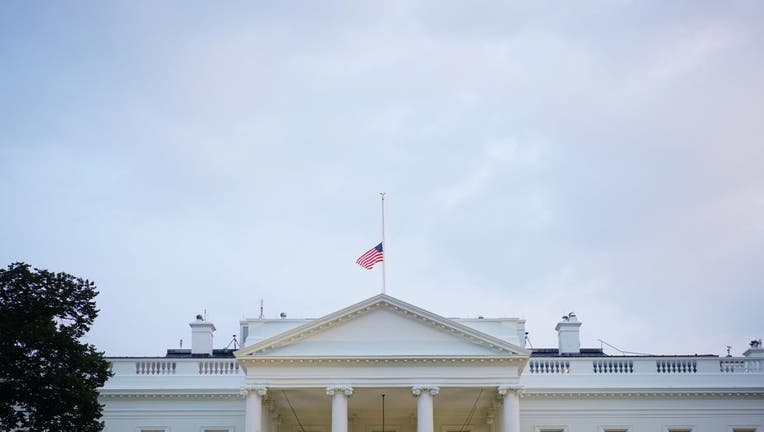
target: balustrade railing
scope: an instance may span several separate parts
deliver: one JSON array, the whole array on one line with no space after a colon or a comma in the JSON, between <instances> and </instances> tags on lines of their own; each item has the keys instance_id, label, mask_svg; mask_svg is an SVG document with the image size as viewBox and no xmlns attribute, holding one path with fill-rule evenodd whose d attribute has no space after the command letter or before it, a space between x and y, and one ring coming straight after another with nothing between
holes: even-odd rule
<instances>
[{"instance_id":1,"label":"balustrade railing","mask_svg":"<svg viewBox=\"0 0 764 432\"><path fill-rule=\"evenodd\" d=\"M759 373L764 372L764 361L756 359L728 359L727 358L719 360L720 372L725 373Z\"/></svg>"},{"instance_id":2,"label":"balustrade railing","mask_svg":"<svg viewBox=\"0 0 764 432\"><path fill-rule=\"evenodd\" d=\"M570 362L566 360L549 359L547 360L530 360L528 366L528 371L533 374L566 374L570 373Z\"/></svg>"},{"instance_id":3,"label":"balustrade railing","mask_svg":"<svg viewBox=\"0 0 764 432\"><path fill-rule=\"evenodd\" d=\"M668 373L697 373L697 360L693 359L669 359L665 360L656 360L656 370L659 374Z\"/></svg>"},{"instance_id":4,"label":"balustrade railing","mask_svg":"<svg viewBox=\"0 0 764 432\"><path fill-rule=\"evenodd\" d=\"M135 373L138 375L171 375L175 374L177 365L175 361L159 360L151 360L147 361L135 361Z\"/></svg>"},{"instance_id":5,"label":"balustrade railing","mask_svg":"<svg viewBox=\"0 0 764 432\"><path fill-rule=\"evenodd\" d=\"M238 374L240 370L239 362L232 360L223 361L217 360L208 360L206 361L200 361L198 366L200 375L227 375Z\"/></svg>"},{"instance_id":6,"label":"balustrade railing","mask_svg":"<svg viewBox=\"0 0 764 432\"><path fill-rule=\"evenodd\" d=\"M632 360L618 359L608 359L606 360L593 360L592 363L594 373L601 374L619 374L634 373L634 363Z\"/></svg>"},{"instance_id":7,"label":"balustrade railing","mask_svg":"<svg viewBox=\"0 0 764 432\"><path fill-rule=\"evenodd\" d=\"M243 371L239 363L234 359L173 359L155 358L133 359L126 358L122 359L110 359L110 368L115 375L124 376L135 375L140 376L192 376L196 375L211 376L228 376L243 375Z\"/></svg>"},{"instance_id":8,"label":"balustrade railing","mask_svg":"<svg viewBox=\"0 0 764 432\"><path fill-rule=\"evenodd\" d=\"M720 374L764 374L764 359L753 358L707 357L672 358L651 357L553 358L534 357L528 360L524 373L530 375L641 375L697 375ZM170 375L187 376L193 375L216 376L225 376L244 375L240 365L235 359L111 359L111 367L116 375L165 376Z\"/></svg>"},{"instance_id":9,"label":"balustrade railing","mask_svg":"<svg viewBox=\"0 0 764 432\"><path fill-rule=\"evenodd\" d=\"M610 357L588 358L584 357L556 358L533 357L527 363L524 374L533 375L551 375L555 374L578 375L653 375L657 376L666 375L697 375L722 374L764 374L764 359L738 357L734 358L730 357L650 357Z\"/></svg>"}]
</instances>

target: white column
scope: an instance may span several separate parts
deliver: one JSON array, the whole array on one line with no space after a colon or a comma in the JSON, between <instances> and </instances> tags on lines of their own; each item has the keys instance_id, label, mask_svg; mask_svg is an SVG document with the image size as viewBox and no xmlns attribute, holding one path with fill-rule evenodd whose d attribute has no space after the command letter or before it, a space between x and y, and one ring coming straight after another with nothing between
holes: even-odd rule
<instances>
[{"instance_id":1,"label":"white column","mask_svg":"<svg viewBox=\"0 0 764 432\"><path fill-rule=\"evenodd\" d=\"M331 386L326 388L326 394L332 396L332 409L331 432L348 432L348 397L352 395L353 391L353 388L348 386Z\"/></svg>"},{"instance_id":2,"label":"white column","mask_svg":"<svg viewBox=\"0 0 764 432\"><path fill-rule=\"evenodd\" d=\"M501 432L520 432L519 409L519 396L522 390L522 386L498 386L498 394L503 398L502 417L502 425Z\"/></svg>"},{"instance_id":3,"label":"white column","mask_svg":"<svg viewBox=\"0 0 764 432\"><path fill-rule=\"evenodd\" d=\"M503 408L502 410L503 402L503 397L497 394L494 403L494 408L495 416L494 423L493 432L503 432L503 423L504 425L503 416Z\"/></svg>"},{"instance_id":4,"label":"white column","mask_svg":"<svg viewBox=\"0 0 764 432\"><path fill-rule=\"evenodd\" d=\"M272 409L273 404L271 400L264 400L262 404L263 405L262 410L263 414L262 419L262 431L267 432L271 431L271 417L270 413Z\"/></svg>"},{"instance_id":5,"label":"white column","mask_svg":"<svg viewBox=\"0 0 764 432\"><path fill-rule=\"evenodd\" d=\"M417 432L433 432L434 428L433 407L433 397L439 393L439 388L432 386L416 386L412 388L412 394L417 397Z\"/></svg>"},{"instance_id":6,"label":"white column","mask_svg":"<svg viewBox=\"0 0 764 432\"><path fill-rule=\"evenodd\" d=\"M275 409L270 413L271 421L271 428L270 432L278 432L279 428L279 425L281 421L281 417Z\"/></svg>"},{"instance_id":7,"label":"white column","mask_svg":"<svg viewBox=\"0 0 764 432\"><path fill-rule=\"evenodd\" d=\"M248 385L241 389L241 394L245 396L245 432L262 432L263 406L262 398L268 392L265 386Z\"/></svg>"}]
</instances>

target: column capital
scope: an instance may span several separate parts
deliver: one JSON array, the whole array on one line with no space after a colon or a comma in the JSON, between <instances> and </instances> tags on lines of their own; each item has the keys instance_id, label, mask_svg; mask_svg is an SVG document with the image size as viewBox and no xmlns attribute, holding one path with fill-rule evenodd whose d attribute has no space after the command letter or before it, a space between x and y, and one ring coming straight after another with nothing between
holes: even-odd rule
<instances>
[{"instance_id":1,"label":"column capital","mask_svg":"<svg viewBox=\"0 0 764 432\"><path fill-rule=\"evenodd\" d=\"M515 393L518 397L522 394L524 387L521 385L515 384L513 385L499 385L497 388L498 393L502 398L509 394Z\"/></svg>"},{"instance_id":2,"label":"column capital","mask_svg":"<svg viewBox=\"0 0 764 432\"><path fill-rule=\"evenodd\" d=\"M353 394L353 387L349 386L339 385L329 386L326 389L326 394L330 396L337 394L343 394L348 397Z\"/></svg>"},{"instance_id":3,"label":"column capital","mask_svg":"<svg viewBox=\"0 0 764 432\"><path fill-rule=\"evenodd\" d=\"M263 385L257 385L249 384L241 387L240 392L241 395L246 397L250 393L254 393L261 397L265 396L267 393L267 387Z\"/></svg>"},{"instance_id":4,"label":"column capital","mask_svg":"<svg viewBox=\"0 0 764 432\"><path fill-rule=\"evenodd\" d=\"M439 387L435 386L425 385L418 385L420 386L416 386L412 387L412 394L415 396L419 396L424 393L426 392L433 396L437 395L439 392Z\"/></svg>"}]
</instances>

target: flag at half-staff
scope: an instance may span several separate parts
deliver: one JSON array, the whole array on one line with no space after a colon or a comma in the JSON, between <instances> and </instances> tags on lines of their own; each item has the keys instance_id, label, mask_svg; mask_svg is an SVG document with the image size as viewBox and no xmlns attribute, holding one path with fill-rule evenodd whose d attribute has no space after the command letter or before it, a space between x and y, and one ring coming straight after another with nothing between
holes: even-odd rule
<instances>
[{"instance_id":1,"label":"flag at half-staff","mask_svg":"<svg viewBox=\"0 0 764 432\"><path fill-rule=\"evenodd\" d=\"M383 261L383 243L379 243L379 244L367 251L359 257L355 262L366 269L372 269L376 263Z\"/></svg>"}]
</instances>

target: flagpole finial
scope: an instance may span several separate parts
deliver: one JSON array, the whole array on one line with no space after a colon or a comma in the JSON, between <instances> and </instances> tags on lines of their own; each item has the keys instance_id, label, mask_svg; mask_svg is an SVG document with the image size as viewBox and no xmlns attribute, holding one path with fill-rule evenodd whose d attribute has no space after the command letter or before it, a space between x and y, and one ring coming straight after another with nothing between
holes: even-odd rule
<instances>
[{"instance_id":1,"label":"flagpole finial","mask_svg":"<svg viewBox=\"0 0 764 432\"><path fill-rule=\"evenodd\" d=\"M382 192L378 193L380 194L382 200L384 200L386 193L387 192Z\"/></svg>"}]
</instances>

